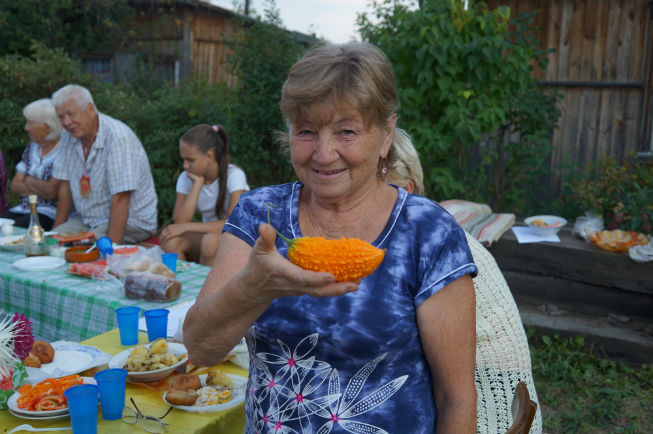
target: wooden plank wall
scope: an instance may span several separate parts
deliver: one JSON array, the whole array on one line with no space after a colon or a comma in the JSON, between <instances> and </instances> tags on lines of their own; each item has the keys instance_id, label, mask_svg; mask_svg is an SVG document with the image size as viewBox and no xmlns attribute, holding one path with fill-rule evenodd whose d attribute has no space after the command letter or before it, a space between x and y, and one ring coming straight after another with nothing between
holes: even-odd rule
<instances>
[{"instance_id":1,"label":"wooden plank wall","mask_svg":"<svg viewBox=\"0 0 653 434\"><path fill-rule=\"evenodd\" d=\"M189 69L195 77L204 79L213 84L224 81L230 84L234 84L234 78L229 73L227 40L235 24L226 16L201 10L194 10L190 9L165 12L151 11L136 16L132 43L133 47L144 53L175 57L180 62L184 62L184 28L183 17L186 13L189 21L188 32L188 58L190 62Z\"/></svg>"},{"instance_id":2,"label":"wooden plank wall","mask_svg":"<svg viewBox=\"0 0 653 434\"><path fill-rule=\"evenodd\" d=\"M201 13L194 13L192 17L191 28L191 34L193 57L193 72L195 76L201 77L213 84L222 81L232 84L235 79L229 74L228 57L228 49L227 44L232 24L228 17L211 14Z\"/></svg>"},{"instance_id":3,"label":"wooden plank wall","mask_svg":"<svg viewBox=\"0 0 653 434\"><path fill-rule=\"evenodd\" d=\"M564 97L557 106L561 113L558 124L552 135L554 150L551 160L551 168L555 170L550 186L555 197L560 188L562 163L568 162L584 166L598 162L601 156L610 155L623 162L632 152L651 151L647 89L651 89L650 70L653 28L646 32L651 11L648 0L487 0L490 9L503 5L510 6L512 18L522 12L539 10L533 24L541 28L537 35L543 49L552 48L556 51L548 55L549 64L545 70L535 69L534 74L543 85L556 87ZM615 86L614 83L627 83L623 86ZM578 83L587 81L588 85L583 86Z\"/></svg>"}]
</instances>

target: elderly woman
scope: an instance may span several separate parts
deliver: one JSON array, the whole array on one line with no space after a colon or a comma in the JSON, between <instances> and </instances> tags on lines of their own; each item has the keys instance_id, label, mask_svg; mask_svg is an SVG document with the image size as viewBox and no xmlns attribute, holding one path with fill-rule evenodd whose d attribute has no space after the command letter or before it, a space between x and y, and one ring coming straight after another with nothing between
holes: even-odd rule
<instances>
[{"instance_id":1,"label":"elderly woman","mask_svg":"<svg viewBox=\"0 0 653 434\"><path fill-rule=\"evenodd\" d=\"M507 283L492 254L477 240L466 231L467 241L475 263L478 268L478 275L473 280L476 299L476 360L475 379L477 391L477 429L479 433L505 433L513 422L511 407L517 382L523 381L527 386L531 399L538 402L531 366L530 352L526 335L517 306ZM423 172L418 153L409 137L403 130L397 129L394 142L388 160L389 169L385 177L386 181L404 188L410 193L423 194ZM534 434L542 432L542 423L541 410L539 405L529 433Z\"/></svg>"},{"instance_id":2,"label":"elderly woman","mask_svg":"<svg viewBox=\"0 0 653 434\"><path fill-rule=\"evenodd\" d=\"M53 166L58 152L58 144L62 127L53 105L50 99L41 99L28 104L23 110L23 114L26 119L25 130L29 136L30 142L23 153L21 160L16 166L16 173L11 182L10 187L12 193L23 198L21 203L1 215L1 217L15 219L15 226L28 227L30 218L30 209L27 196L34 194L38 195L37 210L41 226L46 230L50 230L53 225L57 207L58 180L52 177Z\"/></svg>"},{"instance_id":3,"label":"elderly woman","mask_svg":"<svg viewBox=\"0 0 653 434\"><path fill-rule=\"evenodd\" d=\"M328 432L332 431L414 433L452 432L467 433L476 432L476 393L474 383L475 334L475 300L471 276L476 270L462 230L442 208L426 198L415 196L382 181L386 161L395 133L397 101L393 70L386 56L370 44L354 43L341 46L321 46L311 49L291 70L282 90L281 110L287 122L290 159L300 182L257 189L243 195L227 221L213 268L184 323L184 338L191 362L207 366L218 362L245 335L251 358L246 406L246 432ZM337 282L330 273L303 270L286 259L288 247L280 237L275 239L274 227L288 238L318 236L333 239L352 236L387 250L384 260L375 272L358 282ZM272 227L266 223L269 208Z\"/></svg>"}]
</instances>

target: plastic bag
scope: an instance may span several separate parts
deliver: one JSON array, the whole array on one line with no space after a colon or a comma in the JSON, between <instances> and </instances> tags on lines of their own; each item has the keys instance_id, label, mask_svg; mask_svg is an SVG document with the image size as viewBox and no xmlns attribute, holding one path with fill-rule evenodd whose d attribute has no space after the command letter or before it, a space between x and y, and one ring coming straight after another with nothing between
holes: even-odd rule
<instances>
[{"instance_id":1,"label":"plastic bag","mask_svg":"<svg viewBox=\"0 0 653 434\"><path fill-rule=\"evenodd\" d=\"M603 220L601 216L595 215L590 212L586 212L585 216L577 217L572 231L573 235L577 237L582 239L587 240L595 233L603 230L604 226Z\"/></svg>"},{"instance_id":2,"label":"plastic bag","mask_svg":"<svg viewBox=\"0 0 653 434\"><path fill-rule=\"evenodd\" d=\"M164 252L158 245L151 248L142 250L130 256L118 255L108 255L107 260L108 266L112 271L123 279L128 272L135 271L144 272L161 275L173 279L176 277L175 273L162 263L161 256Z\"/></svg>"}]
</instances>

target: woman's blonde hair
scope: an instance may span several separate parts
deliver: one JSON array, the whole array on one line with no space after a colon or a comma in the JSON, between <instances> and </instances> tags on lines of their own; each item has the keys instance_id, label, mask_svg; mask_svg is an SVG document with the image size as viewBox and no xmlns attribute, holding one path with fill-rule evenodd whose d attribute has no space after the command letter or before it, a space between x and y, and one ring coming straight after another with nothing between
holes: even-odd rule
<instances>
[{"instance_id":1,"label":"woman's blonde hair","mask_svg":"<svg viewBox=\"0 0 653 434\"><path fill-rule=\"evenodd\" d=\"M418 153L414 146L410 137L405 131L399 128L395 128L395 135L393 143L387 158L387 172L384 179L387 182L403 187L407 186L411 180L414 185L414 194L424 195L423 172Z\"/></svg>"},{"instance_id":2,"label":"woman's blonde hair","mask_svg":"<svg viewBox=\"0 0 653 434\"><path fill-rule=\"evenodd\" d=\"M24 117L28 120L47 125L49 127L50 131L46 138L48 140L54 140L59 138L62 130L62 126L55 109L55 107L50 99L44 98L32 102L26 105L23 110Z\"/></svg>"},{"instance_id":3,"label":"woman's blonde hair","mask_svg":"<svg viewBox=\"0 0 653 434\"><path fill-rule=\"evenodd\" d=\"M359 111L366 123L385 124L398 109L399 103L396 90L394 73L390 61L383 52L371 44L359 42L354 42L341 45L324 44L314 46L296 63L291 68L283 86L280 107L286 123L296 124L308 119L321 123L327 122L332 114L332 110L345 104Z\"/></svg>"}]
</instances>

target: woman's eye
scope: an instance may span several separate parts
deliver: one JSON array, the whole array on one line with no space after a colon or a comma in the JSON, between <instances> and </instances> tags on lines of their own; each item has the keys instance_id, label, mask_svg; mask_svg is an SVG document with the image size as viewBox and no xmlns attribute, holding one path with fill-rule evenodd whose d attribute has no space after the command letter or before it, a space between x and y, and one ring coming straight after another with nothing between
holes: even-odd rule
<instances>
[{"instance_id":1,"label":"woman's eye","mask_svg":"<svg viewBox=\"0 0 653 434\"><path fill-rule=\"evenodd\" d=\"M351 129L343 129L338 132L342 135L347 137L355 135L355 131Z\"/></svg>"}]
</instances>

